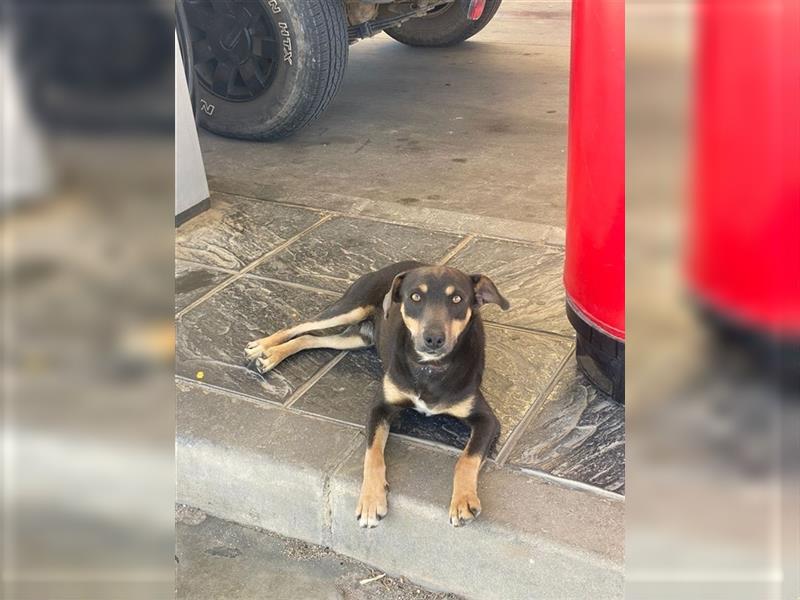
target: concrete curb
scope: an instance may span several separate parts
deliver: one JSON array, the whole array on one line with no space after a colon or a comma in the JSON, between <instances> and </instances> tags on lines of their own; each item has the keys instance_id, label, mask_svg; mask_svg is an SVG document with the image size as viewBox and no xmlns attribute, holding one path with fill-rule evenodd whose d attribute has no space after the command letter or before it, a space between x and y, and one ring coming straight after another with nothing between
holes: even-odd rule
<instances>
[{"instance_id":1,"label":"concrete curb","mask_svg":"<svg viewBox=\"0 0 800 600\"><path fill-rule=\"evenodd\" d=\"M468 214L433 208L417 207L410 211L395 203L326 192L305 191L301 194L291 194L275 199L266 186L255 183L214 176L208 178L214 194L248 197L254 199L293 205L345 215L387 221L394 223L466 235L471 234L520 242L539 243L563 247L565 243L565 228L539 223Z\"/></svg>"},{"instance_id":2,"label":"concrete curb","mask_svg":"<svg viewBox=\"0 0 800 600\"><path fill-rule=\"evenodd\" d=\"M179 380L178 384L176 445L177 501L200 508L211 514L233 522L263 528L318 544L326 544L330 527L324 506L329 474L344 455L354 450L359 442L359 432L330 423L301 417L266 403L262 407L238 397Z\"/></svg>"},{"instance_id":3,"label":"concrete curb","mask_svg":"<svg viewBox=\"0 0 800 600\"><path fill-rule=\"evenodd\" d=\"M478 599L582 598L601 599L623 597L624 502L620 499L562 485L527 474L489 464L484 467L479 490L484 510L477 522L458 529L449 526L447 512L455 454L393 437L387 447L390 512L377 529L360 529L353 514L361 477L363 435L357 429L179 380L176 453L178 470L177 501L198 507L218 517L330 547L336 551L431 587Z\"/></svg>"}]
</instances>

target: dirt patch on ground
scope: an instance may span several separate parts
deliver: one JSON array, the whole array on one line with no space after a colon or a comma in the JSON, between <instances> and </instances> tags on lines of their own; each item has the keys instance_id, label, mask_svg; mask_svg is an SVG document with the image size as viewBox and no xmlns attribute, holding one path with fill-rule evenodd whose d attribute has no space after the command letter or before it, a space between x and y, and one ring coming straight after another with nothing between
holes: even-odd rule
<instances>
[{"instance_id":1,"label":"dirt patch on ground","mask_svg":"<svg viewBox=\"0 0 800 600\"><path fill-rule=\"evenodd\" d=\"M201 523L206 520L207 516L202 510L182 504L175 504L175 522L193 526L199 525Z\"/></svg>"},{"instance_id":2,"label":"dirt patch on ground","mask_svg":"<svg viewBox=\"0 0 800 600\"><path fill-rule=\"evenodd\" d=\"M324 557L331 556L335 556L334 552L328 548L307 543L296 539L279 537L283 543L283 554L295 560L313 560Z\"/></svg>"},{"instance_id":3,"label":"dirt patch on ground","mask_svg":"<svg viewBox=\"0 0 800 600\"><path fill-rule=\"evenodd\" d=\"M458 595L430 591L409 582L403 577L392 577L386 576L361 584L364 579L360 579L352 575L347 575L340 578L337 587L345 600L464 600ZM376 570L367 580L383 574Z\"/></svg>"}]
</instances>

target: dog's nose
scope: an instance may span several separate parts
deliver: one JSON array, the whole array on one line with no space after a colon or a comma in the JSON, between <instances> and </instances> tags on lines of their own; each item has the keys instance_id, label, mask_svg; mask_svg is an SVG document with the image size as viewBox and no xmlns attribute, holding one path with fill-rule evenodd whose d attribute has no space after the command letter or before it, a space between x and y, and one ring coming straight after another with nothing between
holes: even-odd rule
<instances>
[{"instance_id":1,"label":"dog's nose","mask_svg":"<svg viewBox=\"0 0 800 600\"><path fill-rule=\"evenodd\" d=\"M443 333L438 331L429 331L424 333L424 338L425 344L427 348L433 350L437 350L441 348L444 344L445 340Z\"/></svg>"}]
</instances>

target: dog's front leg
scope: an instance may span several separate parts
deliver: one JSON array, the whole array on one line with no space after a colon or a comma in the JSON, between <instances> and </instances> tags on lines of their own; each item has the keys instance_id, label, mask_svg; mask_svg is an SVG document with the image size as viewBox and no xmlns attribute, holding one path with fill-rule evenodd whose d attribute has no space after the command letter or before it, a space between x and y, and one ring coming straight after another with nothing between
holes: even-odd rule
<instances>
[{"instance_id":1,"label":"dog's front leg","mask_svg":"<svg viewBox=\"0 0 800 600\"><path fill-rule=\"evenodd\" d=\"M364 476L359 500L356 511L356 517L361 527L375 527L388 512L386 470L384 456L384 451L390 428L391 421L398 411L396 407L386 404L381 397L372 408L366 426L367 447L364 462Z\"/></svg>"},{"instance_id":2,"label":"dog's front leg","mask_svg":"<svg viewBox=\"0 0 800 600\"><path fill-rule=\"evenodd\" d=\"M475 413L465 420L471 427L471 436L464 450L457 461L454 475L453 490L449 512L450 524L457 527L463 525L477 517L481 510L481 504L477 494L478 474L482 463L499 431L499 422L487 405L483 411Z\"/></svg>"}]
</instances>

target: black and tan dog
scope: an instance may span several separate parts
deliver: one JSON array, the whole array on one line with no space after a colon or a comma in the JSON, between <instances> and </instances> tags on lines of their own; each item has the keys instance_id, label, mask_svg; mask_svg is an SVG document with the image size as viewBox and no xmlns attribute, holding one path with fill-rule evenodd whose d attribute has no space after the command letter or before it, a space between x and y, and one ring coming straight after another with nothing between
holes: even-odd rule
<instances>
[{"instance_id":1,"label":"black and tan dog","mask_svg":"<svg viewBox=\"0 0 800 600\"><path fill-rule=\"evenodd\" d=\"M409 261L392 265L359 278L341 298L312 321L299 324L248 344L245 354L262 374L273 368L288 356L309 348L355 349L376 345L384 370L382 390L372 408L366 426L367 447L364 465L364 478L356 513L361 527L374 527L387 512L387 502L384 451L392 418L403 408L413 408L426 415L448 414L466 422L471 428L471 436L456 465L449 516L452 525L459 526L477 517L481 509L477 491L478 470L499 430L499 422L480 391L484 360L484 335L482 322L477 309L485 303L496 303L506 310L510 305L487 276L469 275L455 269ZM316 336L305 333L349 325L341 334Z\"/></svg>"}]
</instances>

